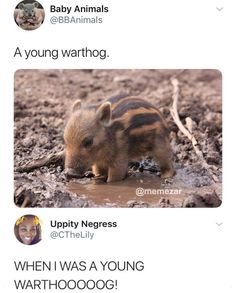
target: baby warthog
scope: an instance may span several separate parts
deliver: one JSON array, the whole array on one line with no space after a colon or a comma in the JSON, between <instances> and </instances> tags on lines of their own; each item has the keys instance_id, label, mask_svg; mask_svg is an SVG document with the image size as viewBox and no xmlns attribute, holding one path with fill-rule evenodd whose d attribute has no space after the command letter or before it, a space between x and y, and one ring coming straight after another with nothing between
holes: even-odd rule
<instances>
[{"instance_id":1,"label":"baby warthog","mask_svg":"<svg viewBox=\"0 0 236 293\"><path fill-rule=\"evenodd\" d=\"M93 172L96 177L104 177L109 182L119 181L125 178L127 173L128 163L139 159L143 156L152 156L160 165L162 178L172 177L174 173L172 165L172 154L169 141L169 132L165 121L158 109L150 103L139 97L116 96L110 98L105 102L100 105L94 105L82 106L80 100L76 101L73 106L72 112L64 131L65 151L65 171L68 177L81 177L91 166Z\"/></svg>"}]
</instances>

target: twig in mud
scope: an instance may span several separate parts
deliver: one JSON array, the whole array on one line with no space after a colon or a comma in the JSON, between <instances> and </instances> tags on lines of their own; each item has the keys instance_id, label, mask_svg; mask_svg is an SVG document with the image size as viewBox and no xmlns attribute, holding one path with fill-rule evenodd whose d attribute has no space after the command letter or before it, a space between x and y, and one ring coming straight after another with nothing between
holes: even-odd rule
<instances>
[{"instance_id":1,"label":"twig in mud","mask_svg":"<svg viewBox=\"0 0 236 293\"><path fill-rule=\"evenodd\" d=\"M191 142L195 152L199 158L200 162L205 169L209 170L214 181L217 183L218 179L212 172L211 167L206 161L201 150L200 149L197 141L193 134L193 120L189 117L186 118L186 125L188 129L185 128L185 127L180 120L178 112L178 107L179 91L180 93L179 87L179 83L178 79L174 78L171 81L173 88L173 94L172 99L173 97L173 103L171 109L170 107L170 112L172 116L174 121L178 127L179 129Z\"/></svg>"},{"instance_id":2,"label":"twig in mud","mask_svg":"<svg viewBox=\"0 0 236 293\"><path fill-rule=\"evenodd\" d=\"M17 168L16 171L21 173L24 172L30 172L38 168L45 166L49 166L52 164L59 166L57 165L63 165L65 156L65 152L64 150L53 154L51 154L47 156L40 159L35 160L31 161L25 165Z\"/></svg>"},{"instance_id":3,"label":"twig in mud","mask_svg":"<svg viewBox=\"0 0 236 293\"><path fill-rule=\"evenodd\" d=\"M174 75L173 75L171 79L176 79L186 71L186 69L182 69L180 70Z\"/></svg>"},{"instance_id":4,"label":"twig in mud","mask_svg":"<svg viewBox=\"0 0 236 293\"><path fill-rule=\"evenodd\" d=\"M29 202L30 202L30 200L29 196L26 196L24 199L23 204L22 202L21 208L23 208L27 207Z\"/></svg>"}]
</instances>

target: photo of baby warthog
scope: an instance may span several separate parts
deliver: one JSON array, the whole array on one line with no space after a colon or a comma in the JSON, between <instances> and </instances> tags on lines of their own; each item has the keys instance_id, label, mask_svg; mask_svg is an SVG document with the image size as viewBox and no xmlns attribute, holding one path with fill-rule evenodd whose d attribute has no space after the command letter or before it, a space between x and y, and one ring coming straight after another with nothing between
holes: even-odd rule
<instances>
[{"instance_id":1,"label":"photo of baby warthog","mask_svg":"<svg viewBox=\"0 0 236 293\"><path fill-rule=\"evenodd\" d=\"M15 76L15 204L22 207L218 207L222 200L221 190L222 140L221 73L216 70L18 70Z\"/></svg>"}]
</instances>

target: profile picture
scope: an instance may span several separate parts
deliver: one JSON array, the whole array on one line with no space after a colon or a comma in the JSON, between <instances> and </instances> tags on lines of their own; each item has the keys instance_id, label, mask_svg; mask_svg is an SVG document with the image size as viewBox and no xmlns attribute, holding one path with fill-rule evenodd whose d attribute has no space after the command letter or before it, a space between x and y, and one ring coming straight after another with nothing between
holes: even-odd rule
<instances>
[{"instance_id":1,"label":"profile picture","mask_svg":"<svg viewBox=\"0 0 236 293\"><path fill-rule=\"evenodd\" d=\"M21 217L16 221L14 229L15 235L19 242L20 242L27 245L32 245L37 244L40 240L41 242L41 228L40 221L38 217L34 215L25 215Z\"/></svg>"},{"instance_id":2,"label":"profile picture","mask_svg":"<svg viewBox=\"0 0 236 293\"><path fill-rule=\"evenodd\" d=\"M40 27L41 25L44 21L45 16L45 12L42 5L38 2L33 0L25 0L21 2L15 7L14 13L14 17L16 24L20 27L25 30L34 30Z\"/></svg>"}]
</instances>

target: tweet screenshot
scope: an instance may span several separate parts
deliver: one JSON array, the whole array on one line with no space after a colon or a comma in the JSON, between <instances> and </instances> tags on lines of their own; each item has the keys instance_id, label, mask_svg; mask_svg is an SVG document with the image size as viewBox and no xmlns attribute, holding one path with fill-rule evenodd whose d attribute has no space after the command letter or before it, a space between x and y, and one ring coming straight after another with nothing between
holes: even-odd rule
<instances>
[{"instance_id":1,"label":"tweet screenshot","mask_svg":"<svg viewBox=\"0 0 236 293\"><path fill-rule=\"evenodd\" d=\"M236 262L235 211L235 123L236 89L235 85L236 51L235 33L236 23L236 6L233 0L165 0L136 1L132 0L11 0L3 4L0 21L1 33L1 74L0 83L2 95L0 102L1 150L0 154L1 168L0 186L1 196L0 230L1 250L1 272L0 291L7 293L35 292L96 293L101 292L134 293L236 293L235 266Z\"/></svg>"}]
</instances>

